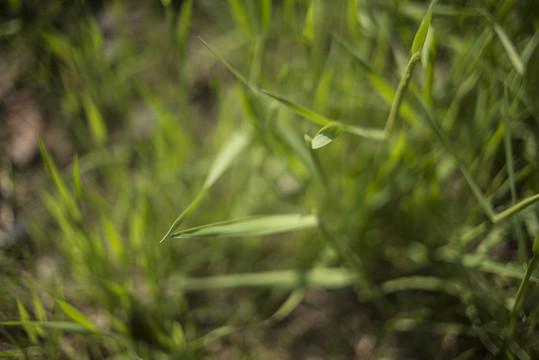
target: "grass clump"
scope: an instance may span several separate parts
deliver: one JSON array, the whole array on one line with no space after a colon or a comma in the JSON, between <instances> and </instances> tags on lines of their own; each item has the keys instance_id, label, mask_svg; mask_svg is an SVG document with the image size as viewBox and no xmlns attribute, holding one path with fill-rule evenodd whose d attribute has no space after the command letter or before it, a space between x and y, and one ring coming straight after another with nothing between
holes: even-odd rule
<instances>
[{"instance_id":1,"label":"grass clump","mask_svg":"<svg viewBox=\"0 0 539 360\"><path fill-rule=\"evenodd\" d=\"M2 282L0 290L0 356L20 358L304 358L385 358L532 359L539 356L537 324L537 250L539 227L538 115L536 104L538 30L533 18L534 2L429 2L349 0L336 3L311 0L260 1L232 0L227 2L165 1L127 6L122 3L80 2L67 8L52 0L40 13L35 3L12 1L0 7L0 34L6 60L24 57L5 92L13 95L26 90L40 106L47 129L34 143L42 161L13 166L10 156L1 159L8 177L23 196L9 201L24 220L27 235L2 248ZM1 109L8 125L11 114Z\"/></svg>"}]
</instances>

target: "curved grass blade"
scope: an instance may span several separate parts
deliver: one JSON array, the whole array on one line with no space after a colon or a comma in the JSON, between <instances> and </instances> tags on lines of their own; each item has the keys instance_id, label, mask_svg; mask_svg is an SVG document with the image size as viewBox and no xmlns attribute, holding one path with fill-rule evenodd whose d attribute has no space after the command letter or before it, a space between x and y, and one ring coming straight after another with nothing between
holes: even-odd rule
<instances>
[{"instance_id":1,"label":"curved grass blade","mask_svg":"<svg viewBox=\"0 0 539 360\"><path fill-rule=\"evenodd\" d=\"M505 50L510 60L518 74L522 76L525 72L525 67L523 62L517 52L513 44L503 28L498 24L494 22L493 27Z\"/></svg>"},{"instance_id":2,"label":"curved grass blade","mask_svg":"<svg viewBox=\"0 0 539 360\"><path fill-rule=\"evenodd\" d=\"M286 270L282 270L253 273L248 273L224 275L199 278L181 278L176 280L178 288L184 291L197 291L220 290L243 288L281 288L290 289L310 287L317 287L327 289L332 289L345 288L351 286L354 280L354 276L347 270L339 268L316 268L308 271Z\"/></svg>"},{"instance_id":3,"label":"curved grass blade","mask_svg":"<svg viewBox=\"0 0 539 360\"><path fill-rule=\"evenodd\" d=\"M198 205L205 195L208 190L225 171L229 168L231 164L248 145L250 138L250 134L246 131L241 131L234 134L217 156L212 164L202 188L195 198L181 214L176 219L160 242L163 241L171 235L173 231L177 229L185 219Z\"/></svg>"},{"instance_id":4,"label":"curved grass blade","mask_svg":"<svg viewBox=\"0 0 539 360\"><path fill-rule=\"evenodd\" d=\"M411 53L414 54L417 52L421 52L428 32L432 15L433 7L437 0L432 0L419 28L415 36L412 44Z\"/></svg>"},{"instance_id":5,"label":"curved grass blade","mask_svg":"<svg viewBox=\"0 0 539 360\"><path fill-rule=\"evenodd\" d=\"M264 90L261 90L262 93L276 100L294 112L303 117L313 122L323 126L330 124L333 120L327 118L313 111L309 110L286 99L282 97Z\"/></svg>"},{"instance_id":6,"label":"curved grass blade","mask_svg":"<svg viewBox=\"0 0 539 360\"><path fill-rule=\"evenodd\" d=\"M311 141L311 149L317 149L323 147L331 142L340 135L341 131L340 127L334 124L330 124L323 127L319 131Z\"/></svg>"},{"instance_id":7,"label":"curved grass blade","mask_svg":"<svg viewBox=\"0 0 539 360\"><path fill-rule=\"evenodd\" d=\"M318 224L318 219L316 215L291 214L283 214L281 215L263 215L237 219L214 223L180 231L171 235L174 238L189 238L212 237L229 237L248 236L267 235L316 227Z\"/></svg>"},{"instance_id":8,"label":"curved grass blade","mask_svg":"<svg viewBox=\"0 0 539 360\"><path fill-rule=\"evenodd\" d=\"M74 307L66 302L60 300L56 300L61 309L74 321L80 325L93 332L97 331L97 328L87 317Z\"/></svg>"}]
</instances>

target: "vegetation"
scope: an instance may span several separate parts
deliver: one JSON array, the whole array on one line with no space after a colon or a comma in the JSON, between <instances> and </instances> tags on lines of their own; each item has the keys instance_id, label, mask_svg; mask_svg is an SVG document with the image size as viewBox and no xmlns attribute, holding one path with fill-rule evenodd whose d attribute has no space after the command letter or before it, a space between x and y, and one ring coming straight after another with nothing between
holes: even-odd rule
<instances>
[{"instance_id":1,"label":"vegetation","mask_svg":"<svg viewBox=\"0 0 539 360\"><path fill-rule=\"evenodd\" d=\"M538 29L535 1L379 1L263 0L127 2L10 1L0 5L0 44L7 82L2 95L27 91L41 107L46 124L38 141L42 161L17 164L3 155L2 172L12 181L12 205L23 220L28 235L6 241L0 253L0 356L19 358L148 358L243 358L530 359L539 358L538 306L539 194ZM4 110L5 133L9 120Z\"/></svg>"}]
</instances>

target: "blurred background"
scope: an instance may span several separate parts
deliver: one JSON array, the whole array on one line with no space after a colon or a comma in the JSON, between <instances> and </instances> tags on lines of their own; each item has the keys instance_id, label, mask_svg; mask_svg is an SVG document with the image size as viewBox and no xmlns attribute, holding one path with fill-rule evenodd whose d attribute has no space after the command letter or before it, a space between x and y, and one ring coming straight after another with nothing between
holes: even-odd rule
<instances>
[{"instance_id":1,"label":"blurred background","mask_svg":"<svg viewBox=\"0 0 539 360\"><path fill-rule=\"evenodd\" d=\"M344 132L323 148L312 150L304 135L315 138L326 119L383 131L402 75L409 64L413 42L430 2L386 0L260 0L62 1L8 0L0 2L0 322L0 356L13 358L364 359L481 359L504 358L531 359L539 357L537 275L525 275L539 227L538 82L539 7L536 1L439 1L432 9L431 26L390 134L383 141ZM309 229L262 236L161 240L178 216L198 197L180 229L261 214L316 214L319 224ZM246 144L228 160L217 156L242 138ZM207 174L221 164L225 171L207 187ZM516 302L522 282L528 293ZM325 120L313 124L318 113Z\"/></svg>"}]
</instances>

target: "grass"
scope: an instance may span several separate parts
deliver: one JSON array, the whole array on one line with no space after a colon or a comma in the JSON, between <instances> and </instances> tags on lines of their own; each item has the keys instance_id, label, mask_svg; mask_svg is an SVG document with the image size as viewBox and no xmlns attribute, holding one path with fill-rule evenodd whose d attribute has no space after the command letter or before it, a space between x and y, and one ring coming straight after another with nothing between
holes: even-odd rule
<instances>
[{"instance_id":1,"label":"grass","mask_svg":"<svg viewBox=\"0 0 539 360\"><path fill-rule=\"evenodd\" d=\"M537 327L539 202L537 82L537 46L539 42L533 2L428 2L351 0L334 3L315 0L252 1L232 0L226 2L168 1L135 4L79 2L69 6L12 1L0 6L1 60L19 63L8 92L29 91L41 107L49 130L34 140L42 161L16 166L5 155L0 160L21 197L9 196L29 236L1 249L0 320L0 356L11 358L273 358L492 359L531 359L539 357Z\"/></svg>"}]
</instances>

